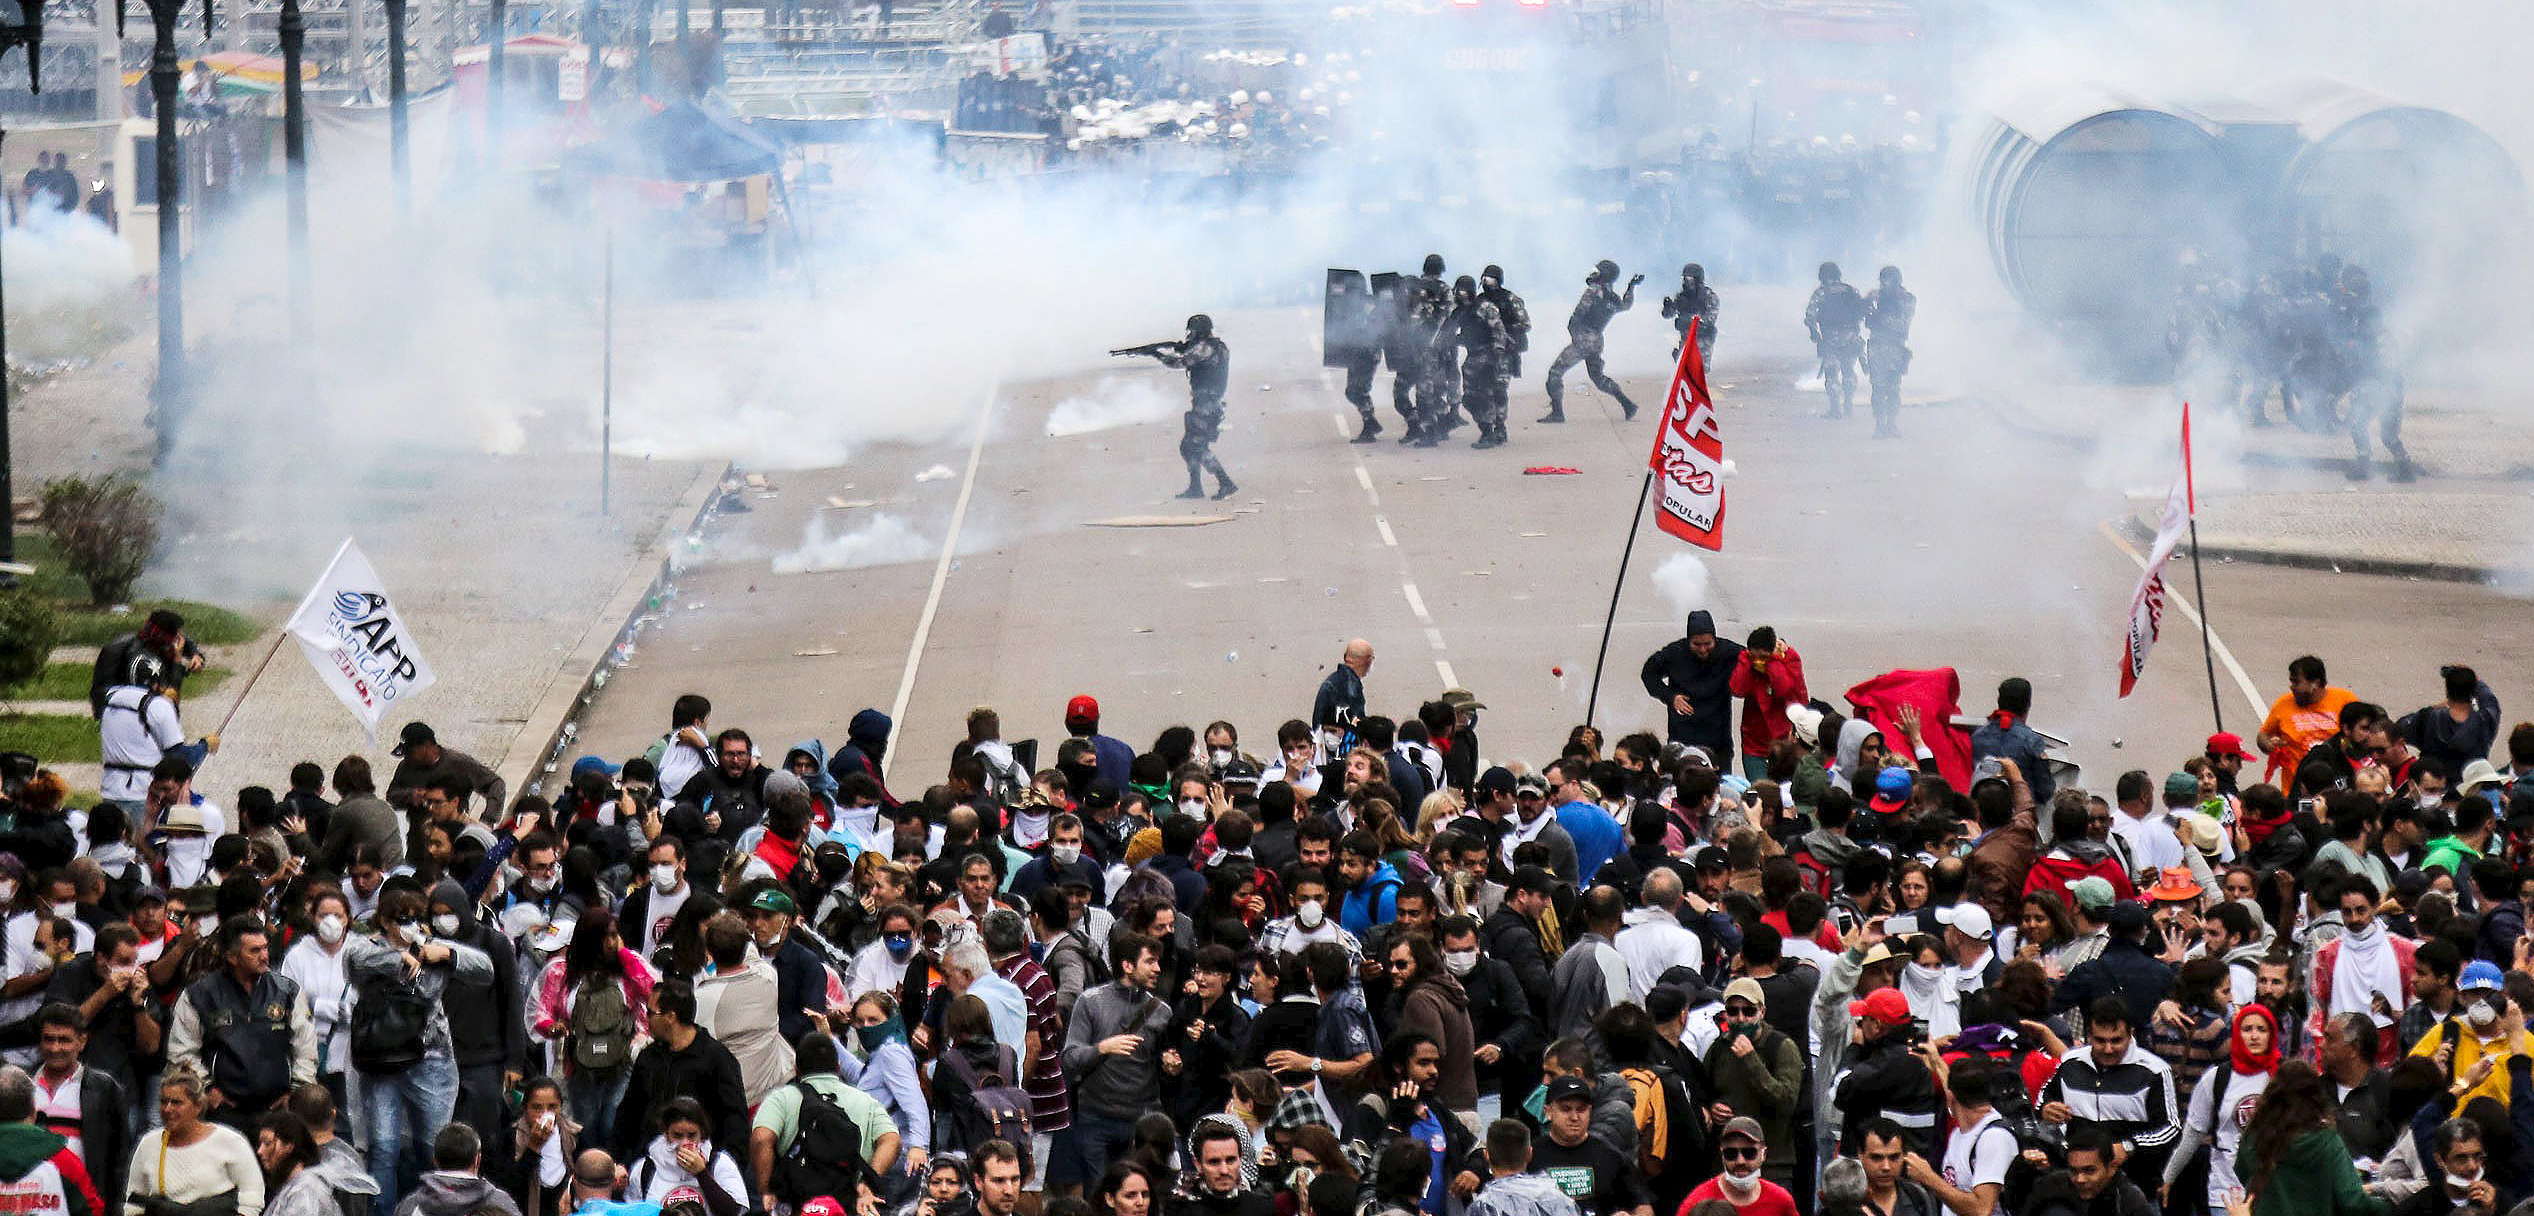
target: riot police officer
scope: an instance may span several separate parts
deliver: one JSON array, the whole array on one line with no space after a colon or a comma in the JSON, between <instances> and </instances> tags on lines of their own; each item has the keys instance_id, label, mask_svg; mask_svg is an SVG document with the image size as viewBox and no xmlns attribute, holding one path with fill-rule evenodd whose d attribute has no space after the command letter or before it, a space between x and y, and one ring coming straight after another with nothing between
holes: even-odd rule
<instances>
[{"instance_id":1,"label":"riot police officer","mask_svg":"<svg viewBox=\"0 0 2534 1216\"><path fill-rule=\"evenodd\" d=\"M1440 254L1428 254L1423 261L1420 276L1401 282L1398 321L1392 328L1387 353L1394 374L1393 403L1407 429L1399 442L1412 443L1424 438L1428 430L1441 430L1445 412L1440 365L1444 354L1443 330L1452 310L1450 286L1443 280L1444 261Z\"/></svg>"},{"instance_id":2,"label":"riot police officer","mask_svg":"<svg viewBox=\"0 0 2534 1216\"><path fill-rule=\"evenodd\" d=\"M1702 363L1712 365L1719 300L1716 292L1705 282L1703 267L1695 262L1683 265L1681 288L1677 295L1663 298L1662 315L1673 320L1678 335L1673 353L1675 361L1680 357L1682 343L1695 319Z\"/></svg>"},{"instance_id":3,"label":"riot police officer","mask_svg":"<svg viewBox=\"0 0 2534 1216\"><path fill-rule=\"evenodd\" d=\"M1511 342L1506 371L1508 378L1518 378L1521 371L1521 356L1527 352L1531 323L1523 300L1504 286L1504 272L1500 266L1490 264L1483 269L1479 282L1481 295L1496 307Z\"/></svg>"},{"instance_id":4,"label":"riot police officer","mask_svg":"<svg viewBox=\"0 0 2534 1216\"><path fill-rule=\"evenodd\" d=\"M1819 357L1824 390L1830 406L1823 416L1834 419L1845 417L1853 402L1856 368L1864 343L1860 329L1865 313L1865 301L1854 287L1844 282L1836 262L1822 262L1817 273L1819 284L1808 301L1803 320Z\"/></svg>"},{"instance_id":5,"label":"riot police officer","mask_svg":"<svg viewBox=\"0 0 2534 1216\"><path fill-rule=\"evenodd\" d=\"M1394 295L1371 293L1353 286L1342 287L1332 278L1329 308L1347 342L1341 349L1333 337L1329 361L1345 369L1344 396L1360 416L1361 431L1350 441L1357 444L1373 443L1383 429L1376 418L1371 391L1383 352L1396 299Z\"/></svg>"},{"instance_id":6,"label":"riot police officer","mask_svg":"<svg viewBox=\"0 0 2534 1216\"><path fill-rule=\"evenodd\" d=\"M1191 403L1183 419L1183 435L1179 449L1188 473L1188 487L1175 497L1194 500L1204 497L1201 473L1211 473L1219 483L1214 500L1226 499L1238 490L1211 450L1220 435L1229 371L1228 346L1214 334L1210 316L1198 313L1187 318L1185 340L1147 351L1165 366L1188 371Z\"/></svg>"},{"instance_id":7,"label":"riot police officer","mask_svg":"<svg viewBox=\"0 0 2534 1216\"><path fill-rule=\"evenodd\" d=\"M1904 288L1898 267L1886 266L1880 269L1878 288L1867 298L1863 325L1869 338L1864 365L1871 389L1870 401L1876 425L1874 435L1879 438L1898 437L1897 423L1900 383L1908 368L1911 354L1906 344L1915 308L1915 296Z\"/></svg>"},{"instance_id":8,"label":"riot police officer","mask_svg":"<svg viewBox=\"0 0 2534 1216\"><path fill-rule=\"evenodd\" d=\"M2348 431L2354 450L2354 460L2346 475L2354 482L2372 477L2372 455L2365 429L2372 420L2378 424L2379 436L2393 462L2392 481L2413 482L2418 475L2400 435L2404 405L2404 381L2399 371L2389 365L2388 338L2384 331L2380 309L2372 298L2371 282L2363 269L2350 265L2341 272L2344 349L2342 359L2350 377Z\"/></svg>"},{"instance_id":9,"label":"riot police officer","mask_svg":"<svg viewBox=\"0 0 2534 1216\"><path fill-rule=\"evenodd\" d=\"M1469 411L1481 435L1471 446L1481 451L1505 444L1513 341L1498 308L1471 278L1462 275L1453 286L1456 306L1451 325L1451 335L1463 359L1461 378ZM1440 435L1428 435L1429 441L1439 441Z\"/></svg>"},{"instance_id":10,"label":"riot police officer","mask_svg":"<svg viewBox=\"0 0 2534 1216\"><path fill-rule=\"evenodd\" d=\"M1622 404L1623 416L1632 419L1637 408L1616 382L1605 373L1603 357L1606 326L1615 315L1632 307L1634 289L1644 279L1642 274L1631 277L1624 292L1613 289L1620 269L1614 261L1598 260L1567 324L1569 341L1549 367L1545 385L1551 409L1538 422L1548 424L1565 422L1562 406L1564 375L1579 362L1584 365L1590 383Z\"/></svg>"}]
</instances>

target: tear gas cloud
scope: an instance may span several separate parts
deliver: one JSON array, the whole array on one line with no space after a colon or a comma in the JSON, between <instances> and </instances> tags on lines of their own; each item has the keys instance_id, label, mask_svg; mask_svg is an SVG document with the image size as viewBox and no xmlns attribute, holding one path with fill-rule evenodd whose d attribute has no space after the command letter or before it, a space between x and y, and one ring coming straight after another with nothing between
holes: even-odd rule
<instances>
[{"instance_id":1,"label":"tear gas cloud","mask_svg":"<svg viewBox=\"0 0 2534 1216\"><path fill-rule=\"evenodd\" d=\"M1309 61L1274 82L1288 93L1306 81L1351 94L1331 146L1296 151L1292 176L1253 181L1251 194L1145 164L982 182L917 154L892 158L767 240L808 269L766 282L698 254L676 221L645 219L602 186L594 204L557 204L503 173L450 173L400 221L373 174L314 150L319 340L297 365L280 361L284 241L277 193L214 226L193 260L190 322L209 363L180 444L215 469L322 453L308 476L348 489L408 469L416 453L591 451L598 444L602 235L612 229L616 254L614 437L620 454L735 460L768 470L837 464L880 444L960 435L999 384L1095 367L1109 347L1176 333L1188 312L1317 305L1323 266L1411 270L1426 251L1442 251L1454 276L1497 262L1551 335L1592 259L1609 255L1666 289L1681 260L1702 260L1724 286L1736 335L1794 326L1794 318L1735 312L1747 283L1809 284L1810 246L1773 237L1737 195L1689 199L1669 171L1631 168L1643 147L1694 145L1711 133L1723 158L1753 133L1795 135L1723 64L1678 107L1645 89L1697 34L1676 17L1664 41L1629 32L1578 48L1551 34L1433 34L1451 8L1412 19L1350 10L1317 26ZM1924 53L1927 92L1855 115L1861 137L1942 146L1951 165L1883 227L1861 226L1818 242L1864 280L1875 263L1903 264L1922 300L1916 380L1962 393L2014 391L2099 379L2077 351L2027 316L1999 281L1965 195L1985 102L2035 84L2089 80L2151 98L2224 98L2259 80L2323 75L2463 115L2525 161L2528 126L2503 65L2450 52L2534 27L2500 0L2454 0L2391 12L2354 3L2141 4L2076 12L2036 0L1992 0ZM2397 336L2416 344L2469 315L2512 315L2527 292L2456 296L2451 285L2415 282L2387 302ZM1145 384L1160 400L1102 388L1050 421L1052 433L1170 417L1172 389ZM2487 341L2439 346L2441 375L2496 381L2519 356ZM1778 47L1768 73L1838 78L1850 51L1825 45L1817 62ZM2113 282L2141 268L2109 259L2084 272ZM300 527L289 504L276 504L269 530ZM2499 239L2468 230L2438 234L2451 244ZM1564 7L1504 15L1563 22ZM802 561L847 537L810 537ZM2097 474L2106 483L2136 479L2126 466ZM1267 408L1325 404L1295 393Z\"/></svg>"},{"instance_id":2,"label":"tear gas cloud","mask_svg":"<svg viewBox=\"0 0 2534 1216\"><path fill-rule=\"evenodd\" d=\"M772 567L776 574L828 572L931 559L938 553L938 545L896 515L884 512L873 515L862 525L840 533L830 534L823 517L816 517L806 526L802 546L773 558Z\"/></svg>"},{"instance_id":3,"label":"tear gas cloud","mask_svg":"<svg viewBox=\"0 0 2534 1216\"><path fill-rule=\"evenodd\" d=\"M129 252L117 236L86 214L34 209L25 214L25 222L5 228L0 256L6 271L6 320L10 362L38 366L89 353L129 328L136 319L132 296L134 279Z\"/></svg>"},{"instance_id":4,"label":"tear gas cloud","mask_svg":"<svg viewBox=\"0 0 2534 1216\"><path fill-rule=\"evenodd\" d=\"M1088 394L1069 397L1055 406L1048 415L1044 432L1051 437L1064 438L1173 417L1185 408L1185 398L1171 395L1153 378L1104 377Z\"/></svg>"}]
</instances>

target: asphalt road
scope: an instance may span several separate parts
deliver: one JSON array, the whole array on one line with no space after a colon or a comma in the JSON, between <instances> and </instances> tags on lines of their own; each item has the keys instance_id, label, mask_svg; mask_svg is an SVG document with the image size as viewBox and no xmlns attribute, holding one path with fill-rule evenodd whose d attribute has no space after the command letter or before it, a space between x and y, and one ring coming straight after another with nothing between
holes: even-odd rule
<instances>
[{"instance_id":1,"label":"asphalt road","mask_svg":"<svg viewBox=\"0 0 2534 1216\"><path fill-rule=\"evenodd\" d=\"M867 449L845 467L775 474L746 514L724 517L682 580L680 600L581 722L585 743L620 760L663 732L673 696L699 690L716 702L713 725L748 728L768 755L813 734L838 743L854 711L903 705L890 782L904 796L939 778L970 706L999 707L1008 738L1060 739L1062 705L1077 692L1099 697L1108 731L1144 746L1165 726L1231 719L1252 751L1268 751L1278 722L1307 712L1315 686L1352 635L1373 641L1372 708L1399 717L1453 683L1487 702L1479 732L1489 761L1548 759L1585 712L1596 648L1654 427L1651 409L1631 424L1575 373L1564 427L1537 426L1559 302L1532 304L1543 328L1513 400L1513 444L1494 452L1436 449L1346 445L1354 420L1317 360L1317 318L1296 310L1218 316L1234 354L1229 426L1218 450L1243 490L1224 504L1176 502L1179 377L1145 362L1118 360L1061 380L1003 384L971 441ZM2131 766L2166 772L2199 749L2213 711L2195 621L2175 614L2135 695L2116 697L2120 640L2139 565L2107 525L2128 512L2123 494L2086 475L2086 459L1963 401L1912 402L1899 440L1871 440L1869 419L1819 420L1794 298L1754 294L1729 305L1713 386L1731 459L1725 551L1705 557L1706 593L1691 600L1655 576L1692 550L1647 527L1622 587L1596 719L1612 734L1662 722L1635 677L1644 656L1679 634L1688 608L1709 607L1729 637L1769 623L1803 656L1812 695L1835 701L1853 683L1892 668L1956 667L1968 712L1984 712L1997 679L2023 674L2036 685L2035 724L2066 738L2094 785ZM2438 696L2438 664L2474 663L2513 707L2534 694L2520 601L2478 587L2241 565L2207 570L2220 658L2216 702L2226 727L2248 735L2296 654L2321 654L2338 682L2403 713ZM1669 359L1665 324L1642 308L1613 328L1614 371L1641 405L1659 402ZM1073 418L1087 399L1142 413L1143 422L1048 436L1051 411ZM861 566L777 574L813 528ZM1228 520L1187 527L1104 527L1097 520L1222 515ZM928 402L908 407L970 412L977 402ZM1530 465L1573 467L1573 475L1524 475Z\"/></svg>"}]
</instances>

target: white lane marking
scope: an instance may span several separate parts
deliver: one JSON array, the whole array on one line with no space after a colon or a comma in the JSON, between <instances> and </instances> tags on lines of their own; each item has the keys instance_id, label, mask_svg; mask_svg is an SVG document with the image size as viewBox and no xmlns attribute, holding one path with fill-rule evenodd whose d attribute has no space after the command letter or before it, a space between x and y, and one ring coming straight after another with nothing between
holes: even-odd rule
<instances>
[{"instance_id":1,"label":"white lane marking","mask_svg":"<svg viewBox=\"0 0 2534 1216\"><path fill-rule=\"evenodd\" d=\"M1435 664L1439 677L1446 689L1459 687L1459 682L1454 671L1449 662L1437 657Z\"/></svg>"},{"instance_id":2,"label":"white lane marking","mask_svg":"<svg viewBox=\"0 0 2534 1216\"><path fill-rule=\"evenodd\" d=\"M1359 464L1355 470L1356 477L1363 489L1369 494L1378 494L1367 469Z\"/></svg>"},{"instance_id":3,"label":"white lane marking","mask_svg":"<svg viewBox=\"0 0 2534 1216\"><path fill-rule=\"evenodd\" d=\"M1429 626L1424 630L1431 647L1438 652L1446 649L1443 637L1438 629Z\"/></svg>"},{"instance_id":4,"label":"white lane marking","mask_svg":"<svg viewBox=\"0 0 2534 1216\"><path fill-rule=\"evenodd\" d=\"M2265 714L2268 708L2248 674L2215 631L2211 630L2208 635L2217 658L2235 682L2255 715ZM2147 565L2146 557L2115 530L2111 521L2107 520L2098 525L2098 531L2143 571ZM2167 589L2172 601L2195 626L2202 624L2202 618L2193 603L2183 595L2178 580L2167 579Z\"/></svg>"},{"instance_id":5,"label":"white lane marking","mask_svg":"<svg viewBox=\"0 0 2534 1216\"><path fill-rule=\"evenodd\" d=\"M1377 529L1385 546L1397 548L1397 540L1385 517L1376 516L1375 521Z\"/></svg>"},{"instance_id":6,"label":"white lane marking","mask_svg":"<svg viewBox=\"0 0 2534 1216\"><path fill-rule=\"evenodd\" d=\"M1351 440L1355 432L1351 427L1348 416L1342 413L1333 413L1332 417L1340 437ZM1324 385L1327 378L1324 376Z\"/></svg>"},{"instance_id":7,"label":"white lane marking","mask_svg":"<svg viewBox=\"0 0 2534 1216\"><path fill-rule=\"evenodd\" d=\"M907 655L891 711L892 731L901 731L922 658L939 606L972 495L983 446L997 393L990 389L979 407L976 428L961 485L930 586ZM882 764L884 779L891 763L905 749L892 747Z\"/></svg>"},{"instance_id":8,"label":"white lane marking","mask_svg":"<svg viewBox=\"0 0 2534 1216\"><path fill-rule=\"evenodd\" d=\"M1403 580L1402 585L1403 593L1413 613L1421 623L1431 625L1432 621L1427 608L1416 586L1413 582Z\"/></svg>"}]
</instances>

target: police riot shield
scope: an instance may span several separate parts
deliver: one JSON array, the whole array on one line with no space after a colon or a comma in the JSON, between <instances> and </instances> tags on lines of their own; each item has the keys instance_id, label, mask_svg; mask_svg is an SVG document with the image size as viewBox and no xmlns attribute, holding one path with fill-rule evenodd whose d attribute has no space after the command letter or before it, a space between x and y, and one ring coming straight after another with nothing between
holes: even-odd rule
<instances>
[{"instance_id":1,"label":"police riot shield","mask_svg":"<svg viewBox=\"0 0 2534 1216\"><path fill-rule=\"evenodd\" d=\"M1358 270L1330 268L1326 273L1323 333L1323 367L1341 368L1359 360L1366 352L1379 349L1373 322L1374 298L1366 276Z\"/></svg>"}]
</instances>

